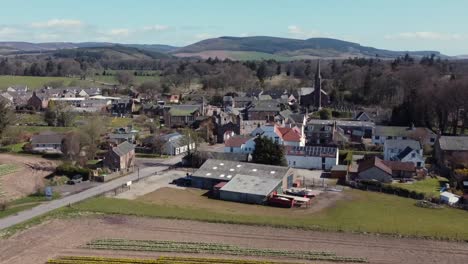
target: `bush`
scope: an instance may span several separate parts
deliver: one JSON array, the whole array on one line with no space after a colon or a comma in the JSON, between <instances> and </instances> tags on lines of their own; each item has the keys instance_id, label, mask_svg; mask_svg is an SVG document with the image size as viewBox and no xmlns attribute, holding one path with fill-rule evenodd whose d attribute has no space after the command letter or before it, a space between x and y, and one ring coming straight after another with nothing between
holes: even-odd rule
<instances>
[{"instance_id":1,"label":"bush","mask_svg":"<svg viewBox=\"0 0 468 264\"><path fill-rule=\"evenodd\" d=\"M72 165L73 164L68 163L64 163L57 167L56 172L56 174L60 175L64 175L70 178L78 174L83 176L83 180L87 180L89 177L90 173L90 169Z\"/></svg>"}]
</instances>

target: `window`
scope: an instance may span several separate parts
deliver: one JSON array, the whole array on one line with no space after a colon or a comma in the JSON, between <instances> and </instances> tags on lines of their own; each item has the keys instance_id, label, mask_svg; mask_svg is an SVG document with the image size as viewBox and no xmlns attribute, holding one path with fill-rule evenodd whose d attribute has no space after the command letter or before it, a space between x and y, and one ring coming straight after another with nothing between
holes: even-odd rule
<instances>
[{"instance_id":1,"label":"window","mask_svg":"<svg viewBox=\"0 0 468 264\"><path fill-rule=\"evenodd\" d=\"M387 136L387 139L392 139L392 136Z\"/></svg>"},{"instance_id":2,"label":"window","mask_svg":"<svg viewBox=\"0 0 468 264\"><path fill-rule=\"evenodd\" d=\"M233 147L230 147L230 152L233 152Z\"/></svg>"},{"instance_id":3,"label":"window","mask_svg":"<svg viewBox=\"0 0 468 264\"><path fill-rule=\"evenodd\" d=\"M293 161L293 166L296 166L296 161Z\"/></svg>"},{"instance_id":4,"label":"window","mask_svg":"<svg viewBox=\"0 0 468 264\"><path fill-rule=\"evenodd\" d=\"M431 138L430 141L432 143L436 142L435 141L435 138Z\"/></svg>"},{"instance_id":5,"label":"window","mask_svg":"<svg viewBox=\"0 0 468 264\"><path fill-rule=\"evenodd\" d=\"M413 152L411 155L412 158L415 158L416 156L415 152L414 154Z\"/></svg>"},{"instance_id":6,"label":"window","mask_svg":"<svg viewBox=\"0 0 468 264\"><path fill-rule=\"evenodd\" d=\"M378 140L380 139L380 136L375 136L375 139Z\"/></svg>"}]
</instances>

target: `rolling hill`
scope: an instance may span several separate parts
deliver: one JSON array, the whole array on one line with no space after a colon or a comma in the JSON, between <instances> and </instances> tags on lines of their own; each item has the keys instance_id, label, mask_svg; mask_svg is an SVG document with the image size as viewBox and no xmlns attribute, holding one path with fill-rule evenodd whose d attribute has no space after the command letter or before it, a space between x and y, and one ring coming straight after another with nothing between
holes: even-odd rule
<instances>
[{"instance_id":1,"label":"rolling hill","mask_svg":"<svg viewBox=\"0 0 468 264\"><path fill-rule=\"evenodd\" d=\"M208 39L183 47L155 44L122 44L103 42L94 42L72 43L64 42L42 43L14 42L0 42L0 55L11 55L57 51L59 55L83 53L87 48L88 55L99 56L95 53L104 52L103 56L122 58L167 58L171 55L179 57L197 57L201 58L216 57L221 59L228 58L235 60L249 60L272 59L279 60L314 59L318 58L329 59L336 59L352 57L379 57L385 59L392 59L409 53L413 57L428 56L432 54L445 58L451 58L436 51L394 51L364 46L357 43L328 38L295 39L263 36L255 37L223 37ZM60 50L68 50L61 54Z\"/></svg>"},{"instance_id":2,"label":"rolling hill","mask_svg":"<svg viewBox=\"0 0 468 264\"><path fill-rule=\"evenodd\" d=\"M55 57L64 58L76 58L85 59L90 58L98 60L104 59L105 60L121 60L144 59L164 59L171 58L172 55L155 51L145 50L133 47L118 45L103 47L92 47L80 48L57 50L52 52Z\"/></svg>"},{"instance_id":3,"label":"rolling hill","mask_svg":"<svg viewBox=\"0 0 468 264\"><path fill-rule=\"evenodd\" d=\"M262 54L266 57L276 56L285 59L324 58L346 58L351 56L366 57L373 57L378 56L382 58L395 58L399 56L404 56L407 52L412 56L419 57L434 54L438 56L443 56L440 52L434 51L392 51L363 46L359 44L330 38L312 38L304 40L262 36L257 37L223 37L203 40L199 42L172 51L173 54L180 57L194 56L205 57L210 54L218 54L220 58L240 59L238 57L247 57L248 54L257 55Z\"/></svg>"}]
</instances>

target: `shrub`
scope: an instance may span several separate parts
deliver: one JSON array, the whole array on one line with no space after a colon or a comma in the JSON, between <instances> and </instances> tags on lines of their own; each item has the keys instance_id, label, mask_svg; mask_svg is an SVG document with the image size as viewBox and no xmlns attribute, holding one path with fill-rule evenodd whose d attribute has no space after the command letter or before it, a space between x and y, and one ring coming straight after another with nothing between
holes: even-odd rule
<instances>
[{"instance_id":1,"label":"shrub","mask_svg":"<svg viewBox=\"0 0 468 264\"><path fill-rule=\"evenodd\" d=\"M56 170L56 174L60 175L64 175L70 178L78 174L83 176L84 181L85 180L89 177L90 171L88 168L78 167L80 166L75 166L69 163L66 163L59 165Z\"/></svg>"}]
</instances>

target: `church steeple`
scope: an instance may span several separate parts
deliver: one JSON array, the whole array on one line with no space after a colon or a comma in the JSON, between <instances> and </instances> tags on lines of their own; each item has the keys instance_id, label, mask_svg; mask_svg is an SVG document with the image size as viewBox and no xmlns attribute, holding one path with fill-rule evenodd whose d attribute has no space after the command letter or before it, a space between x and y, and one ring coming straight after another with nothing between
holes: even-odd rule
<instances>
[{"instance_id":1,"label":"church steeple","mask_svg":"<svg viewBox=\"0 0 468 264\"><path fill-rule=\"evenodd\" d=\"M317 110L320 110L322 105L321 102L321 91L322 89L321 84L322 82L320 70L320 60L318 60L317 63L316 71L315 75L314 92L314 105Z\"/></svg>"}]
</instances>

